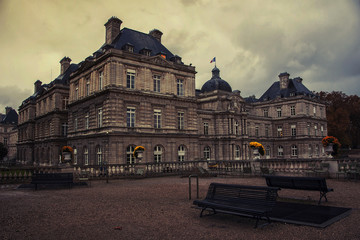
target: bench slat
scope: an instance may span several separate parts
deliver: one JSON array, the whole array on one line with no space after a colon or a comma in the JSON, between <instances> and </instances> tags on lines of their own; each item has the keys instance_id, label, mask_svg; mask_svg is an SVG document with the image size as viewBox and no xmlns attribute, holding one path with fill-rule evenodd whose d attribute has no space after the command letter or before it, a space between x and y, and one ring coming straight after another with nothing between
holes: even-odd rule
<instances>
[{"instance_id":1,"label":"bench slat","mask_svg":"<svg viewBox=\"0 0 360 240\"><path fill-rule=\"evenodd\" d=\"M327 187L326 180L325 178L317 177L303 177L283 176L265 175L267 186L272 187L276 187L290 189L301 190L320 191L320 195L319 204L321 203L322 196L323 197L327 200L326 193L333 191L333 189Z\"/></svg>"},{"instance_id":2,"label":"bench slat","mask_svg":"<svg viewBox=\"0 0 360 240\"><path fill-rule=\"evenodd\" d=\"M196 200L192 203L202 208L201 217L202 213L205 209L213 209L214 213L216 213L216 210L221 210L226 212L235 214L240 213L253 215L257 219L255 227L257 227L258 220L262 217L266 217L269 223L270 221L267 213L271 212L276 203L277 196L277 192L279 188L267 187L251 186L247 186L231 184L211 183L208 190L206 198L203 200Z\"/></svg>"}]
</instances>

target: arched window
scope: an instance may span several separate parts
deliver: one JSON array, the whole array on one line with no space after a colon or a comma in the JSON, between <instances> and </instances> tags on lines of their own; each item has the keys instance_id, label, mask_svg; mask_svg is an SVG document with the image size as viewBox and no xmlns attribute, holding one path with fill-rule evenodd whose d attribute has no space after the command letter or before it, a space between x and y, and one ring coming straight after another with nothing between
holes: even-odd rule
<instances>
[{"instance_id":1,"label":"arched window","mask_svg":"<svg viewBox=\"0 0 360 240\"><path fill-rule=\"evenodd\" d=\"M131 145L129 145L126 150L127 164L134 164L135 162L135 157L133 156L133 152L135 147Z\"/></svg>"},{"instance_id":2,"label":"arched window","mask_svg":"<svg viewBox=\"0 0 360 240\"><path fill-rule=\"evenodd\" d=\"M315 154L318 158L319 156L319 145L316 145L315 148Z\"/></svg>"},{"instance_id":3,"label":"arched window","mask_svg":"<svg viewBox=\"0 0 360 240\"><path fill-rule=\"evenodd\" d=\"M298 156L298 150L296 145L292 145L291 148L291 156L295 157Z\"/></svg>"},{"instance_id":4,"label":"arched window","mask_svg":"<svg viewBox=\"0 0 360 240\"><path fill-rule=\"evenodd\" d=\"M269 145L267 146L266 147L266 151L265 149L266 153L266 158L270 158L271 154L271 149Z\"/></svg>"},{"instance_id":5,"label":"arched window","mask_svg":"<svg viewBox=\"0 0 360 240\"><path fill-rule=\"evenodd\" d=\"M89 165L89 159L88 148L86 147L84 147L84 165Z\"/></svg>"},{"instance_id":6,"label":"arched window","mask_svg":"<svg viewBox=\"0 0 360 240\"><path fill-rule=\"evenodd\" d=\"M73 163L74 165L78 164L77 157L77 150L75 146L73 148Z\"/></svg>"},{"instance_id":7,"label":"arched window","mask_svg":"<svg viewBox=\"0 0 360 240\"><path fill-rule=\"evenodd\" d=\"M185 161L185 151L186 153L185 147L184 145L180 145L178 148L178 161Z\"/></svg>"},{"instance_id":8,"label":"arched window","mask_svg":"<svg viewBox=\"0 0 360 240\"><path fill-rule=\"evenodd\" d=\"M102 150L100 146L97 146L96 150L97 154L97 164L100 165L101 165L103 161Z\"/></svg>"},{"instance_id":9,"label":"arched window","mask_svg":"<svg viewBox=\"0 0 360 240\"><path fill-rule=\"evenodd\" d=\"M284 155L283 150L283 146L279 145L281 146L278 146L278 156L281 157Z\"/></svg>"},{"instance_id":10,"label":"arched window","mask_svg":"<svg viewBox=\"0 0 360 240\"><path fill-rule=\"evenodd\" d=\"M312 156L313 153L312 146L310 143L308 146L308 153L309 157L313 157Z\"/></svg>"},{"instance_id":11,"label":"arched window","mask_svg":"<svg viewBox=\"0 0 360 240\"><path fill-rule=\"evenodd\" d=\"M241 146L237 145L235 147L235 160L240 160L240 155L241 157L240 152L240 147Z\"/></svg>"},{"instance_id":12,"label":"arched window","mask_svg":"<svg viewBox=\"0 0 360 240\"><path fill-rule=\"evenodd\" d=\"M154 161L155 163L159 163L163 161L162 160L163 149L160 145L156 145L158 146L155 146L154 151Z\"/></svg>"},{"instance_id":13,"label":"arched window","mask_svg":"<svg viewBox=\"0 0 360 240\"><path fill-rule=\"evenodd\" d=\"M204 149L204 153L203 151L204 155L204 159L209 160L210 160L210 147L206 146Z\"/></svg>"}]
</instances>

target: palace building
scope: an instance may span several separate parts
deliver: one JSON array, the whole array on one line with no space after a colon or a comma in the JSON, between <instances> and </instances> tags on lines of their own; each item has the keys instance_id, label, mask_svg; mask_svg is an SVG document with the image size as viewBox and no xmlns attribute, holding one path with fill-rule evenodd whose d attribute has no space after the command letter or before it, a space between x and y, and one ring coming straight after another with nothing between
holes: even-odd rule
<instances>
[{"instance_id":1,"label":"palace building","mask_svg":"<svg viewBox=\"0 0 360 240\"><path fill-rule=\"evenodd\" d=\"M19 109L19 120L18 159L23 162L53 165L58 163L62 147L68 145L74 149L74 165L98 165L105 161L110 164L131 164L137 162L132 153L135 147L140 145L145 147L144 162L166 162L204 160L248 160L253 158L248 142L255 141L262 143L267 153L261 158L320 158L323 154L321 140L327 131L325 106L318 97L306 88L299 77L291 79L289 73L281 73L278 80L258 99L252 97L244 98L224 80L220 76L220 71L216 66L209 75L209 79L200 90L195 89L195 67L182 63L182 58L169 51L162 43L162 32L156 29L146 33L126 28L121 28L122 20L112 16L105 25L106 31L104 44L90 56L78 64L71 64L71 59L65 56L61 61L61 74L49 84L42 84L39 80L35 82L34 94L24 101Z\"/></svg>"}]
</instances>

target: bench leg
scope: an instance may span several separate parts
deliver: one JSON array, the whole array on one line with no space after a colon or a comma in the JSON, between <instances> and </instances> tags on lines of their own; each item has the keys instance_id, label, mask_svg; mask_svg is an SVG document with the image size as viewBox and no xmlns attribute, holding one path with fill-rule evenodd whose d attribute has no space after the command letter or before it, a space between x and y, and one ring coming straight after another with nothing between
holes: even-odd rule
<instances>
[{"instance_id":1,"label":"bench leg","mask_svg":"<svg viewBox=\"0 0 360 240\"><path fill-rule=\"evenodd\" d=\"M271 224L271 221L267 213L264 217L266 217L267 223L262 224L260 227L263 227L267 225ZM254 228L257 228L258 227L258 223L261 218L261 216L254 216L255 219L256 217L256 222Z\"/></svg>"},{"instance_id":2,"label":"bench leg","mask_svg":"<svg viewBox=\"0 0 360 240\"><path fill-rule=\"evenodd\" d=\"M256 222L254 228L257 228L260 217L261 216L256 216Z\"/></svg>"},{"instance_id":3,"label":"bench leg","mask_svg":"<svg viewBox=\"0 0 360 240\"><path fill-rule=\"evenodd\" d=\"M206 208L202 208L200 215L201 218L203 216L203 212L207 209L209 208L204 207ZM207 216L213 215L216 214L216 210L214 209L212 209L213 213L214 214L208 214Z\"/></svg>"},{"instance_id":4,"label":"bench leg","mask_svg":"<svg viewBox=\"0 0 360 240\"><path fill-rule=\"evenodd\" d=\"M328 202L327 195L326 197L326 192L320 192L320 198L318 204L321 204L321 200L324 196L326 202Z\"/></svg>"}]
</instances>

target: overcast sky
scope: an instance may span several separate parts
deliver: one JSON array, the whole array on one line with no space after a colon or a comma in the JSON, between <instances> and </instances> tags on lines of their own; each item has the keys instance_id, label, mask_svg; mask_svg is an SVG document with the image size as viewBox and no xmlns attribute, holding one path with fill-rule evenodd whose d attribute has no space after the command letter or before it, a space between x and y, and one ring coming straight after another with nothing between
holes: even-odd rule
<instances>
[{"instance_id":1,"label":"overcast sky","mask_svg":"<svg viewBox=\"0 0 360 240\"><path fill-rule=\"evenodd\" d=\"M102 46L105 40L105 29L104 25L111 16L116 16L123 21L121 28L125 27L147 33L155 28L163 32L162 43L174 54L181 56L184 63L196 66L196 88L200 89L205 82L211 78L211 71L215 64L209 62L215 56L217 66L220 70L220 76L230 84L234 90L240 90L243 97L254 95L259 98L278 78L279 73L288 72L291 78L302 76L304 85L312 91L341 91L349 95L360 95L360 0L303 0L260 0L143 0L116 0L112 1L78 0L0 0L0 112L5 112L4 106L11 106L17 110L21 102L33 93L34 82L38 79L47 84L60 74L60 60L65 56L69 56L73 63L79 63Z\"/></svg>"}]
</instances>

